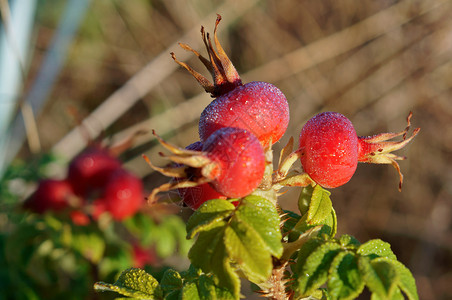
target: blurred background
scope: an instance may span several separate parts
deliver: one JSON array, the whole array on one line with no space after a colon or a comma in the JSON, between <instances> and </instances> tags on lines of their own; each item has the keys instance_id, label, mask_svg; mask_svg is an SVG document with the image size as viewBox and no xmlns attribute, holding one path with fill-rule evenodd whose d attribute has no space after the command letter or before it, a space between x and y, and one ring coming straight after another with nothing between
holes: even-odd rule
<instances>
[{"instance_id":1,"label":"blurred background","mask_svg":"<svg viewBox=\"0 0 452 300\"><path fill-rule=\"evenodd\" d=\"M416 278L421 299L452 299L452 76L452 1L431 0L395 1L312 0L294 1L268 0L232 1L191 0L133 1L45 0L11 1L1 0L0 4L2 21L0 35L0 178L14 160L31 161L41 153L53 152L61 162L51 169L49 176L65 176L65 163L86 147L86 136L118 142L140 130L146 130L121 157L126 167L142 177L148 191L167 180L152 171L140 156L143 152L157 164L163 164L157 154L161 149L149 131L154 129L169 141L183 147L199 139L197 131L199 114L211 99L188 73L172 61L170 52L204 74L204 67L194 55L180 48L176 42L183 42L204 53L200 32L201 23L212 33L217 12L223 17L219 27L219 38L244 81L267 81L279 87L289 100L291 119L287 133L275 147L276 155L292 135L296 139L304 123L316 113L329 110L340 112L351 119L359 136L385 132L397 132L405 128L407 115L413 111L412 126L423 128L415 140L398 154L409 158L399 163L405 178L402 192L398 192L398 174L391 166L359 165L355 176L345 186L331 190L333 203L338 216L339 234L349 233L362 242L378 237L390 243L399 260L409 267ZM297 191L290 191L281 199L283 208L295 209ZM24 196L34 187L10 186L15 192Z\"/></svg>"}]
</instances>

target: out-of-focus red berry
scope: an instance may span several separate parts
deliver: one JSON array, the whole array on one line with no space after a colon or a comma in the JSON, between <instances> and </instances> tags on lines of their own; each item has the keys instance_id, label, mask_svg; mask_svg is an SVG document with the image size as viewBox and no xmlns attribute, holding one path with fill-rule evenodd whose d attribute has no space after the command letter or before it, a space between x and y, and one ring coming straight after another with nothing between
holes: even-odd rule
<instances>
[{"instance_id":1,"label":"out-of-focus red berry","mask_svg":"<svg viewBox=\"0 0 452 300\"><path fill-rule=\"evenodd\" d=\"M71 197L75 197L74 192L71 186L68 181L64 180L47 179L40 182L37 189L34 193L25 203L25 207L37 213L43 213L46 211L60 211L68 207L69 207L69 201Z\"/></svg>"},{"instance_id":2,"label":"out-of-focus red berry","mask_svg":"<svg viewBox=\"0 0 452 300\"><path fill-rule=\"evenodd\" d=\"M106 184L111 173L120 168L121 168L121 164L119 160L108 153L105 149L93 147L86 150L74 158L70 164L68 170L68 180L73 187L76 194L85 197L90 192L94 190L103 188Z\"/></svg>"},{"instance_id":3,"label":"out-of-focus red berry","mask_svg":"<svg viewBox=\"0 0 452 300\"><path fill-rule=\"evenodd\" d=\"M105 188L103 199L106 211L110 212L114 220L122 220L135 214L144 202L143 187L141 180L133 174L123 169L119 169L112 173ZM99 208L101 209L101 204Z\"/></svg>"},{"instance_id":4,"label":"out-of-focus red berry","mask_svg":"<svg viewBox=\"0 0 452 300\"><path fill-rule=\"evenodd\" d=\"M70 217L72 221L75 225L81 226L85 226L89 224L91 222L89 216L83 212L79 210L75 210L70 212Z\"/></svg>"},{"instance_id":5,"label":"out-of-focus red berry","mask_svg":"<svg viewBox=\"0 0 452 300\"><path fill-rule=\"evenodd\" d=\"M153 250L151 249L146 249L141 246L137 244L134 244L133 247L132 251L133 267L138 268L142 268L146 266L147 265L151 265L155 263L156 261L156 256Z\"/></svg>"}]
</instances>

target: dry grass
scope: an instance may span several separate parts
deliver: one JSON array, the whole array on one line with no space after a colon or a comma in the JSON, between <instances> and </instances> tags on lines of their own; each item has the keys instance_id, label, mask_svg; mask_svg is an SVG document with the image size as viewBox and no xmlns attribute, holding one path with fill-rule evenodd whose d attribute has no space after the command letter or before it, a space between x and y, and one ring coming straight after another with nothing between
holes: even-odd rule
<instances>
[{"instance_id":1,"label":"dry grass","mask_svg":"<svg viewBox=\"0 0 452 300\"><path fill-rule=\"evenodd\" d=\"M406 178L402 194L397 191L397 174L391 167L361 165L350 183L331 192L338 215L340 232L352 234L362 241L372 238L381 238L391 243L400 260L412 270L417 280L421 299L452 299L452 170L451 166L452 140L452 2L435 0L411 1L354 1L348 0L250 1L245 8L243 1L167 1L94 1L80 33L74 42L65 68L38 123L41 142L46 150L54 149L70 157L84 146L78 131L73 131L74 123L67 112L71 105L87 118L86 124L94 135L103 130L117 141L136 128L155 129L174 143L185 146L197 139L197 117L210 99L187 73L172 62L169 52L174 51L181 60L185 60L200 71L203 66L174 43L181 41L201 50L199 27L201 23L212 32L216 13L223 14L219 37L245 81L260 80L272 82L286 94L291 110L290 128L278 148L292 136L296 137L305 121L319 111L334 110L347 115L355 125L360 136L403 129L409 110L414 112L413 125L423 129L415 141L403 151L409 158L400 164ZM144 151L152 158L156 158L155 142L150 135L144 135L124 157L128 166L144 177L149 190L164 179L151 172L139 155ZM54 20L41 16L36 28L37 37L29 81L33 80L54 29ZM283 205L289 208L294 206L293 193L287 193ZM25 148L21 156L28 155Z\"/></svg>"}]
</instances>

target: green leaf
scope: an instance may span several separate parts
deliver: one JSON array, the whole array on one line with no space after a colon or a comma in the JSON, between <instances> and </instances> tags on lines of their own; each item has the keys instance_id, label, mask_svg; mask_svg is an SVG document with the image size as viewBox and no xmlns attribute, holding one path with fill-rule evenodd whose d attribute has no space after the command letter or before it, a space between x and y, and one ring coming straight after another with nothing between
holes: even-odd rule
<instances>
[{"instance_id":1,"label":"green leaf","mask_svg":"<svg viewBox=\"0 0 452 300\"><path fill-rule=\"evenodd\" d=\"M186 239L187 234L186 233L186 225L184 221L180 217L173 215L166 217L163 222L164 226L168 228L172 233L178 245L177 246L178 253L182 256L187 256L188 252L190 248L194 241Z\"/></svg>"},{"instance_id":2,"label":"green leaf","mask_svg":"<svg viewBox=\"0 0 452 300\"><path fill-rule=\"evenodd\" d=\"M234 298L239 298L240 288L240 280L238 274L231 268L230 261L227 257L227 253L225 247L223 246L212 256L213 262L212 267L212 271L215 275L215 277L218 281L218 286L223 287L232 292Z\"/></svg>"},{"instance_id":3,"label":"green leaf","mask_svg":"<svg viewBox=\"0 0 452 300\"><path fill-rule=\"evenodd\" d=\"M284 222L282 228L283 234L289 233L295 226L298 222L300 220L301 216L291 211L287 210L283 210L284 216L281 220Z\"/></svg>"},{"instance_id":4,"label":"green leaf","mask_svg":"<svg viewBox=\"0 0 452 300\"><path fill-rule=\"evenodd\" d=\"M277 192L275 189L271 189L267 190L256 189L250 196L255 196L260 197L269 201L274 205L278 202L277 201L278 197Z\"/></svg>"},{"instance_id":5,"label":"green leaf","mask_svg":"<svg viewBox=\"0 0 452 300\"><path fill-rule=\"evenodd\" d=\"M321 231L323 227L320 225L316 226L318 227L314 227L299 236L297 240L289 242L283 244L283 250L284 248L283 254L281 257L282 262L283 260L287 261L291 259L294 253L304 246L304 244L305 244L318 235Z\"/></svg>"},{"instance_id":6,"label":"green leaf","mask_svg":"<svg viewBox=\"0 0 452 300\"><path fill-rule=\"evenodd\" d=\"M243 199L235 214L235 218L237 218L238 222L244 222L255 230L259 235L264 243L264 247L274 256L278 258L282 255L283 249L281 241L282 237L280 230L280 218L275 206L269 201L263 198L256 196L249 196Z\"/></svg>"},{"instance_id":7,"label":"green leaf","mask_svg":"<svg viewBox=\"0 0 452 300\"><path fill-rule=\"evenodd\" d=\"M305 212L299 220L297 224L293 227L293 231L290 235L291 240L297 239L293 232L300 234L317 225L326 225L321 231L333 238L337 231L337 220L336 215L329 197L330 193L329 191L325 190L318 185L314 188L309 186L303 189L298 202L299 208L302 213Z\"/></svg>"},{"instance_id":8,"label":"green leaf","mask_svg":"<svg viewBox=\"0 0 452 300\"><path fill-rule=\"evenodd\" d=\"M372 260L367 257L361 256L358 260L358 267L361 274L367 286L372 293L376 293L380 298L385 299L391 298L397 288L397 285L399 281L399 275L395 266L391 263L394 261L386 258L377 258Z\"/></svg>"},{"instance_id":9,"label":"green leaf","mask_svg":"<svg viewBox=\"0 0 452 300\"><path fill-rule=\"evenodd\" d=\"M217 299L226 300L233 300L237 299L231 291L227 289L216 286L216 293Z\"/></svg>"},{"instance_id":10,"label":"green leaf","mask_svg":"<svg viewBox=\"0 0 452 300\"><path fill-rule=\"evenodd\" d=\"M230 260L227 252L226 252L224 240L226 225L224 224L223 226L215 227L207 231L201 231L196 241L190 250L188 255L190 260L194 266L202 269L206 273L212 272L215 276L219 286L231 290L236 298L238 297L240 289L240 281L237 274L232 269L230 265Z\"/></svg>"},{"instance_id":11,"label":"green leaf","mask_svg":"<svg viewBox=\"0 0 452 300\"><path fill-rule=\"evenodd\" d=\"M373 293L371 295L371 300L405 300L405 298L399 288L396 288L391 298L381 298L377 295L379 294Z\"/></svg>"},{"instance_id":12,"label":"green leaf","mask_svg":"<svg viewBox=\"0 0 452 300\"><path fill-rule=\"evenodd\" d=\"M127 228L130 233L137 237L143 237L142 243L144 247L150 244L150 241L144 240L150 238L148 233L151 232L152 228L156 226L152 218L149 218L149 216L142 213L137 213L132 217L128 218L123 221L123 225Z\"/></svg>"},{"instance_id":13,"label":"green leaf","mask_svg":"<svg viewBox=\"0 0 452 300\"><path fill-rule=\"evenodd\" d=\"M184 300L200 300L198 288L195 282L193 282L185 284L182 290L182 295L181 299Z\"/></svg>"},{"instance_id":14,"label":"green leaf","mask_svg":"<svg viewBox=\"0 0 452 300\"><path fill-rule=\"evenodd\" d=\"M213 257L216 253L220 251L224 252L224 244L223 240L224 236L225 225L221 227L216 227L209 230L201 232L198 237L196 241L190 250L188 256L190 260L194 266L200 268L207 273L211 271L211 266L214 262Z\"/></svg>"},{"instance_id":15,"label":"green leaf","mask_svg":"<svg viewBox=\"0 0 452 300\"><path fill-rule=\"evenodd\" d=\"M93 263L96 264L101 260L104 254L106 245L105 244L104 238L103 238L94 232L89 233L77 233L72 236L72 247L81 254L84 258Z\"/></svg>"},{"instance_id":16,"label":"green leaf","mask_svg":"<svg viewBox=\"0 0 452 300\"><path fill-rule=\"evenodd\" d=\"M182 291L180 290L176 290L169 293L170 294L165 295L164 300L177 300L181 299L182 296L181 295Z\"/></svg>"},{"instance_id":17,"label":"green leaf","mask_svg":"<svg viewBox=\"0 0 452 300\"><path fill-rule=\"evenodd\" d=\"M345 234L340 237L339 242L340 243L342 247L350 249L356 249L360 246L360 242L357 239L350 235L346 234Z\"/></svg>"},{"instance_id":18,"label":"green leaf","mask_svg":"<svg viewBox=\"0 0 452 300\"><path fill-rule=\"evenodd\" d=\"M231 293L225 289L219 287L215 285L215 282L212 277L205 274L201 274L198 278L186 284L182 289L181 298L189 300L193 299L208 300L213 299L232 300L236 299Z\"/></svg>"},{"instance_id":19,"label":"green leaf","mask_svg":"<svg viewBox=\"0 0 452 300\"><path fill-rule=\"evenodd\" d=\"M358 254L362 256L365 256L372 260L379 257L386 257L390 259L396 260L397 259L394 253L392 252L390 244L379 239L375 239L367 242L363 244L358 248L357 253Z\"/></svg>"},{"instance_id":20,"label":"green leaf","mask_svg":"<svg viewBox=\"0 0 452 300\"><path fill-rule=\"evenodd\" d=\"M310 240L309 240L305 243L302 246L298 254L297 258L296 263L292 269L296 274L300 273L303 267L306 263L306 261L310 254L317 248L325 242L322 239L318 238L314 238Z\"/></svg>"},{"instance_id":21,"label":"green leaf","mask_svg":"<svg viewBox=\"0 0 452 300\"><path fill-rule=\"evenodd\" d=\"M329 226L331 229L331 233L330 231L329 235L332 239L336 234L337 232L337 218L336 213L333 207L332 207L330 216L326 219L325 225Z\"/></svg>"},{"instance_id":22,"label":"green leaf","mask_svg":"<svg viewBox=\"0 0 452 300\"><path fill-rule=\"evenodd\" d=\"M235 206L227 200L217 199L213 199L215 200L210 200L202 204L193 214L189 219L187 223L187 238L190 239L194 237L198 233L202 231L206 231L211 229L217 226L224 226L224 219L230 216L235 209Z\"/></svg>"},{"instance_id":23,"label":"green leaf","mask_svg":"<svg viewBox=\"0 0 452 300\"><path fill-rule=\"evenodd\" d=\"M255 283L260 283L265 281L270 277L273 265L272 264L272 257L262 239L254 229L246 224L234 218L226 229L225 232L225 245L230 258L234 262L243 270L249 280Z\"/></svg>"},{"instance_id":24,"label":"green leaf","mask_svg":"<svg viewBox=\"0 0 452 300\"><path fill-rule=\"evenodd\" d=\"M330 197L331 193L323 188L319 185L316 185L313 191L307 214L307 223L314 225L323 224L326 218L330 216L332 208L332 203Z\"/></svg>"},{"instance_id":25,"label":"green leaf","mask_svg":"<svg viewBox=\"0 0 452 300\"><path fill-rule=\"evenodd\" d=\"M215 299L217 298L216 293L216 287L214 281L209 277L204 274L203 274L199 277L198 282L198 288L200 299L206 300L211 299Z\"/></svg>"},{"instance_id":26,"label":"green leaf","mask_svg":"<svg viewBox=\"0 0 452 300\"><path fill-rule=\"evenodd\" d=\"M332 262L329 270L328 281L328 289L331 299L353 299L361 293L365 284L358 270L357 257L351 252L345 251L339 253Z\"/></svg>"},{"instance_id":27,"label":"green leaf","mask_svg":"<svg viewBox=\"0 0 452 300\"><path fill-rule=\"evenodd\" d=\"M417 291L415 280L409 269L404 266L401 262L395 260L391 260L390 262L395 268L398 274L399 278L399 282L398 284L400 288L407 297L411 300L415 300L419 299L419 297Z\"/></svg>"},{"instance_id":28,"label":"green leaf","mask_svg":"<svg viewBox=\"0 0 452 300\"><path fill-rule=\"evenodd\" d=\"M298 273L298 280L297 278L299 294L308 295L317 289L323 284L325 283L328 277L328 271L333 260L340 250L340 245L334 242L325 242L313 250L307 257L305 261L302 265ZM302 252L304 247L303 246L301 250Z\"/></svg>"},{"instance_id":29,"label":"green leaf","mask_svg":"<svg viewBox=\"0 0 452 300\"><path fill-rule=\"evenodd\" d=\"M172 231L163 223L159 225L158 231L155 232L156 236L155 239L155 248L157 253L159 257L164 258L165 258L171 255L175 252L177 243L176 238Z\"/></svg>"},{"instance_id":30,"label":"green leaf","mask_svg":"<svg viewBox=\"0 0 452 300\"><path fill-rule=\"evenodd\" d=\"M139 299L149 299L162 298L161 291L158 287L159 285L158 281L144 270L135 268L131 268L122 272L117 281L113 284L106 283L102 282L98 282L94 284L94 289L98 291L111 291L116 292L122 295Z\"/></svg>"},{"instance_id":31,"label":"green leaf","mask_svg":"<svg viewBox=\"0 0 452 300\"><path fill-rule=\"evenodd\" d=\"M196 279L202 274L202 270L193 266L191 263L188 269L189 270L182 271L181 274L182 278L186 281L192 281Z\"/></svg>"},{"instance_id":32,"label":"green leaf","mask_svg":"<svg viewBox=\"0 0 452 300\"><path fill-rule=\"evenodd\" d=\"M166 270L163 276L161 281L160 286L164 293L168 293L175 290L181 289L183 285L183 282L180 274L176 271L172 269L167 269L169 270Z\"/></svg>"},{"instance_id":33,"label":"green leaf","mask_svg":"<svg viewBox=\"0 0 452 300\"><path fill-rule=\"evenodd\" d=\"M309 186L304 187L301 192L299 196L298 203L298 207L301 215L305 215L308 211L314 189L315 188L311 185L307 185Z\"/></svg>"},{"instance_id":34,"label":"green leaf","mask_svg":"<svg viewBox=\"0 0 452 300\"><path fill-rule=\"evenodd\" d=\"M331 300L332 298L330 296L329 292L326 288L322 288L318 290L316 290L320 292L320 297L318 297L319 299L324 300Z\"/></svg>"}]
</instances>

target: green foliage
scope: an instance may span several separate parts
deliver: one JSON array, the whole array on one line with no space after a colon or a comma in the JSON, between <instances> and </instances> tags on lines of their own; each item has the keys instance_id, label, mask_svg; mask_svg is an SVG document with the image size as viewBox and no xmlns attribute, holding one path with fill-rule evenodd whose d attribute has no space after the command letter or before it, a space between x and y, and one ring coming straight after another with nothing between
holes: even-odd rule
<instances>
[{"instance_id":1,"label":"green foliage","mask_svg":"<svg viewBox=\"0 0 452 300\"><path fill-rule=\"evenodd\" d=\"M9 167L8 167L0 180L0 198L2 207L2 211L5 211L5 205L10 205L9 209L12 209L19 199L23 198L27 193L27 186L35 184L36 181L46 177L46 175L50 166L58 161L54 155L50 154L45 154L36 157L32 160L27 162L26 161L18 160L13 161Z\"/></svg>"},{"instance_id":2,"label":"green foliage","mask_svg":"<svg viewBox=\"0 0 452 300\"><path fill-rule=\"evenodd\" d=\"M128 231L137 239L141 241L141 245L145 247L155 245L156 254L161 258L165 258L173 255L176 249L181 256L186 256L192 244L192 242L186 239L186 226L180 217L173 215L166 215L160 220L155 220L147 215L145 214L138 214L131 218L127 219L123 222Z\"/></svg>"},{"instance_id":3,"label":"green foliage","mask_svg":"<svg viewBox=\"0 0 452 300\"><path fill-rule=\"evenodd\" d=\"M134 299L239 299L242 278L249 280L262 294L275 295L274 284L288 282L282 293L291 292L295 299L354 299L366 288L370 291L373 299L418 299L415 281L410 271L398 261L389 244L376 238L363 244L350 235L337 236L337 218L330 198L331 193L317 185L310 185L302 189L298 202L299 212L283 211L274 204L274 191L261 191L240 200L237 207L227 200L216 199L205 202L189 219L186 225L178 216L166 215L155 217L141 213L120 223L102 220L85 226L75 226L66 213L37 215L18 210L18 195L2 189L2 196L9 205L6 225L0 232L0 299L14 298L21 299L59 298L76 299L89 297L90 287L95 280L95 290L99 292L109 291ZM183 256L188 255L192 266L186 271L180 272L170 268L160 275L129 267L134 264L133 245L154 250L157 257L166 258L178 253ZM35 167L35 172L23 171L24 164L13 165L2 182L2 187L9 187L14 180L32 181L45 174L45 166L53 162L52 157L44 157ZM113 285L105 282L112 281L124 269ZM288 265L291 272L285 272Z\"/></svg>"},{"instance_id":4,"label":"green foliage","mask_svg":"<svg viewBox=\"0 0 452 300\"><path fill-rule=\"evenodd\" d=\"M240 200L240 204L236 207L226 200L218 199L207 201L189 218L187 225L187 239L197 238L188 255L193 264L188 271L180 273L171 269L166 271L158 286L154 286L146 292L148 296L153 294L154 299L217 299L238 299L240 294L240 276L249 279L261 293L275 296L274 282L283 282L291 278L295 279L282 292L292 291L295 299L355 299L366 287L372 292L372 299L418 299L414 278L406 267L397 260L388 243L375 239L362 244L352 236L345 234L336 238L336 217L330 198L330 193L319 186L310 186L302 190L298 203L301 215L285 211L280 216L272 201L256 195L249 196ZM111 291L116 291L127 296L119 284L115 283L114 288L109 285ZM286 263L290 263L292 272L285 272Z\"/></svg>"},{"instance_id":5,"label":"green foliage","mask_svg":"<svg viewBox=\"0 0 452 300\"><path fill-rule=\"evenodd\" d=\"M302 245L292 269L296 277L293 287L298 297L307 297L314 294L322 285L327 284L328 299L352 299L358 296L366 285L371 290L373 299L403 299L402 292L410 299L418 299L414 280L408 269L395 259L397 258L392 251L389 244L377 239L369 241L361 245L355 238L349 235L344 235L337 239L331 232L325 231ZM310 227L309 222L313 220L313 216L323 216L323 220L317 217L313 223L324 224L324 228L337 225L329 219L328 209L333 210L326 198L329 197L329 193L322 191L320 186L304 188L299 199L299 207L301 212L305 212L293 228L293 230L303 231Z\"/></svg>"},{"instance_id":6,"label":"green foliage","mask_svg":"<svg viewBox=\"0 0 452 300\"><path fill-rule=\"evenodd\" d=\"M255 195L240 199L240 204L236 207L226 200L216 199L205 202L187 221L187 239L197 237L188 254L192 264L188 271L180 273L174 270L167 270L159 284L144 292L158 299L238 299L240 294L240 277L244 277L254 284L264 294L275 295L273 284L277 281L283 282L291 278L295 279L286 288L294 294L295 299L355 299L366 287L372 292L372 299L418 299L414 278L406 267L397 260L388 243L375 239L362 244L352 236L346 234L336 238L337 221L330 197L330 193L319 186L303 188L298 202L301 214L285 211L280 215L271 200ZM127 296L120 284L116 283L108 289ZM292 273L284 272L285 265L290 262Z\"/></svg>"},{"instance_id":7,"label":"green foliage","mask_svg":"<svg viewBox=\"0 0 452 300\"><path fill-rule=\"evenodd\" d=\"M317 289L327 281L328 273L328 268L331 264L333 260L340 250L340 246L336 243L332 242L325 242L314 249L306 258L304 262L297 271L298 278L297 279L297 290L304 295L309 295Z\"/></svg>"},{"instance_id":8,"label":"green foliage","mask_svg":"<svg viewBox=\"0 0 452 300\"><path fill-rule=\"evenodd\" d=\"M305 232L309 229L319 225L323 226L322 232L332 237L334 237L337 231L337 223L336 214L332 206L332 203L330 199L330 192L322 188L318 184L314 187L309 186L303 189L300 195L298 203L299 208L302 215L298 223L294 226L293 231L299 234Z\"/></svg>"},{"instance_id":9,"label":"green foliage","mask_svg":"<svg viewBox=\"0 0 452 300\"><path fill-rule=\"evenodd\" d=\"M144 270L135 268L131 268L121 273L118 279L114 284L110 284L102 282L95 283L94 288L99 291L111 291L116 292L129 297L140 299L157 299L162 297L162 291L158 288L159 284L157 280L153 277L145 272Z\"/></svg>"},{"instance_id":10,"label":"green foliage","mask_svg":"<svg viewBox=\"0 0 452 300\"><path fill-rule=\"evenodd\" d=\"M218 286L212 276L205 274L191 266L188 271L180 273L172 269L168 269L164 274L160 283L151 275L147 273L143 270L134 268L125 270L114 284L99 282L94 285L95 289L100 292L110 291L135 299L163 299L167 300L176 299L185 299L189 300L196 299L204 300L215 299L220 299L231 300L235 298L228 290Z\"/></svg>"},{"instance_id":11,"label":"green foliage","mask_svg":"<svg viewBox=\"0 0 452 300\"><path fill-rule=\"evenodd\" d=\"M108 217L84 226L75 225L67 211L48 212L43 215L27 212L21 207L28 189L21 190L16 188L17 184L33 187L38 180L45 178L51 165L57 162L52 155L44 155L31 162L15 161L6 172L0 183L1 218L0 231L0 299L85 299L95 297L92 284L98 280L111 281L123 270L137 263L133 248L137 246L150 253L150 257L155 256L154 261L160 258L186 256L192 244L186 237L185 224L180 217L166 213L159 215L159 219L144 213L140 213L122 222L114 222ZM151 268L152 261L144 261L146 268Z\"/></svg>"},{"instance_id":12,"label":"green foliage","mask_svg":"<svg viewBox=\"0 0 452 300\"><path fill-rule=\"evenodd\" d=\"M272 270L272 256L280 257L282 253L281 235L279 225L279 215L274 205L267 199L257 196L249 196L242 200L236 209L229 201L217 199L206 202L192 215L187 224L187 231L190 238L199 233L198 238L189 253L189 257L193 265L198 267L207 273L211 272L215 274L219 284L233 291L237 297L240 289L240 283L237 272L233 271L233 266L242 272L244 276L252 282L261 283L268 279Z\"/></svg>"},{"instance_id":13,"label":"green foliage","mask_svg":"<svg viewBox=\"0 0 452 300\"><path fill-rule=\"evenodd\" d=\"M352 252L342 251L333 260L329 269L328 280L328 291L331 299L352 299L360 294L364 287L364 281L361 276L358 269L356 257Z\"/></svg>"},{"instance_id":14,"label":"green foliage","mask_svg":"<svg viewBox=\"0 0 452 300\"><path fill-rule=\"evenodd\" d=\"M418 299L414 278L406 267L397 261L387 244L378 240L373 240L359 246L354 238L346 235L338 239L328 239L316 238L311 240L302 247L297 258L297 262L293 270L297 277L294 288L300 297L309 296L327 282L328 294L331 299L352 299L359 295L366 285L373 294L373 299L403 299L402 292L410 299Z\"/></svg>"}]
</instances>

